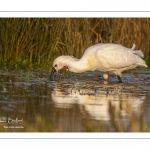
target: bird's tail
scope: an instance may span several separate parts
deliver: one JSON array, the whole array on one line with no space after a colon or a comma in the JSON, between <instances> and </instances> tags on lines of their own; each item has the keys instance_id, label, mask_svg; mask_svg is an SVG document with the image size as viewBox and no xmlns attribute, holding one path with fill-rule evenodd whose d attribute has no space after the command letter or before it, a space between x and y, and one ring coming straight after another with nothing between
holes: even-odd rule
<instances>
[{"instance_id":1,"label":"bird's tail","mask_svg":"<svg viewBox=\"0 0 150 150\"><path fill-rule=\"evenodd\" d=\"M135 63L139 66L148 67L145 62L144 60L139 57L137 57L137 63Z\"/></svg>"},{"instance_id":2,"label":"bird's tail","mask_svg":"<svg viewBox=\"0 0 150 150\"><path fill-rule=\"evenodd\" d=\"M142 51L140 50L134 50L136 46L134 43L131 49L133 53L142 58L144 58L144 55Z\"/></svg>"},{"instance_id":3,"label":"bird's tail","mask_svg":"<svg viewBox=\"0 0 150 150\"><path fill-rule=\"evenodd\" d=\"M143 63L137 63L138 66L148 67L145 62Z\"/></svg>"},{"instance_id":4,"label":"bird's tail","mask_svg":"<svg viewBox=\"0 0 150 150\"><path fill-rule=\"evenodd\" d=\"M142 51L141 50L137 50L135 51L134 51L136 55L140 56L138 57L144 58L144 55Z\"/></svg>"}]
</instances>

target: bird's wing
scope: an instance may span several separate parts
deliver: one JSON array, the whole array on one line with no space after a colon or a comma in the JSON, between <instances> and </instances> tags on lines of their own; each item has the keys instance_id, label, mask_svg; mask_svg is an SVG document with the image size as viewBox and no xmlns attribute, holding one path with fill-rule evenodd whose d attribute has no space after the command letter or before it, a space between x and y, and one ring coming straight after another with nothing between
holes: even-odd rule
<instances>
[{"instance_id":1,"label":"bird's wing","mask_svg":"<svg viewBox=\"0 0 150 150\"><path fill-rule=\"evenodd\" d=\"M137 61L137 56L132 53L130 49L127 48L120 45L114 44L107 44L105 45L100 47L100 49L99 49L95 52L95 56L98 62L98 66L101 68L112 69L118 69L126 67L131 65L135 65Z\"/></svg>"}]
</instances>

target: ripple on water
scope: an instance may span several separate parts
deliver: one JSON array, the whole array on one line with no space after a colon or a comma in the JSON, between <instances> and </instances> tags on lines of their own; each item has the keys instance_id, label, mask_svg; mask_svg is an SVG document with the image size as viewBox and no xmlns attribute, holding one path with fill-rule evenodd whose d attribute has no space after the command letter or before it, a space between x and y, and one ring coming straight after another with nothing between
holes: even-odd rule
<instances>
[{"instance_id":1,"label":"ripple on water","mask_svg":"<svg viewBox=\"0 0 150 150\"><path fill-rule=\"evenodd\" d=\"M40 114L45 120L49 120L46 117L52 118L60 120L64 121L63 114L65 117L69 116L71 117L67 120L72 119L71 113L75 116L77 114L76 118L73 117L74 123L78 123L86 117L98 121L106 121L105 124L107 124L110 120L110 107L115 108L116 114L120 113L126 121L130 119L131 115L129 112L133 112L136 116L140 116L140 110L142 105L143 109L143 115L145 121L150 121L150 118L148 114L150 109L150 105L148 104L150 92L150 70L148 69L140 70L142 69L136 69L124 73L122 78L124 83L119 84L117 79L114 75L110 77L110 81L108 84L104 84L104 81L101 74L98 72L88 72L80 74L69 74L66 79L61 73L61 77L56 76L54 81L47 81L48 74L44 73L42 76L41 73L34 72L30 72L32 73L21 71L15 75L15 72L11 73L7 72L0 73L1 80L0 81L0 112L6 114L12 115L21 114L25 114L23 115L34 123L36 116ZM118 119L118 115L114 115L115 122ZM66 113L69 108L69 114ZM66 121L66 124L70 125L70 121L68 124ZM59 118L54 118L55 115ZM73 109L76 108L77 110Z\"/></svg>"}]
</instances>

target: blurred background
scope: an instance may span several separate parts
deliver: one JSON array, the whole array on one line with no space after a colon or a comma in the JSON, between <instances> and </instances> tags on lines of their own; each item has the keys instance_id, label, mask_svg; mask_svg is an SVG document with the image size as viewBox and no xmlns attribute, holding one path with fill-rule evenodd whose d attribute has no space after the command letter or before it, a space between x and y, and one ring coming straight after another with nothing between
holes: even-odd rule
<instances>
[{"instance_id":1,"label":"blurred background","mask_svg":"<svg viewBox=\"0 0 150 150\"><path fill-rule=\"evenodd\" d=\"M53 61L57 56L62 55L72 55L78 58L82 56L86 48L94 44L99 43L116 43L131 48L134 42L136 45L136 50L142 50L145 55L145 59L146 63L150 66L150 45L149 41L150 37L150 18L0 18L0 68L30 68L51 69L51 65Z\"/></svg>"}]
</instances>

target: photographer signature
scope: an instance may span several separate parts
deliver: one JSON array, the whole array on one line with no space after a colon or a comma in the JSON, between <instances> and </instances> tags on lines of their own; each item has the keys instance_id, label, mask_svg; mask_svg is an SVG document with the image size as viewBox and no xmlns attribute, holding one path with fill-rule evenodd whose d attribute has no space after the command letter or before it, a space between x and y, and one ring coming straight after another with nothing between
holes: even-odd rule
<instances>
[{"instance_id":1,"label":"photographer signature","mask_svg":"<svg viewBox=\"0 0 150 150\"><path fill-rule=\"evenodd\" d=\"M22 119L18 119L18 117L17 117L14 119L13 119L10 117L6 118L8 119L4 118L5 119L1 118L0 119L0 125L7 124L15 123L18 124L22 124L23 122L23 117Z\"/></svg>"}]
</instances>

